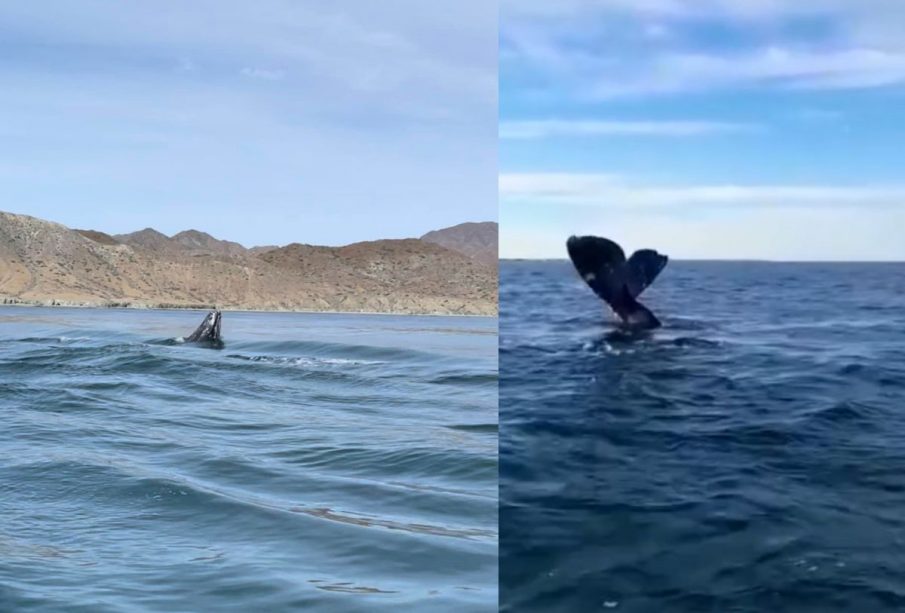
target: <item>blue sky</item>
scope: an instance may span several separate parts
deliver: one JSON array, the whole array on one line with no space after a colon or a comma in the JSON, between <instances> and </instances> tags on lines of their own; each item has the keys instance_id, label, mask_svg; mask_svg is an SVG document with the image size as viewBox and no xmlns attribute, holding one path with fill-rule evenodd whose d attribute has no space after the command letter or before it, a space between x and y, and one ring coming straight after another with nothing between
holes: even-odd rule
<instances>
[{"instance_id":1,"label":"blue sky","mask_svg":"<svg viewBox=\"0 0 905 613\"><path fill-rule=\"evenodd\" d=\"M841 0L567 0L557 3L540 0L503 0L500 21L500 212L502 257L565 258L564 240L569 234L600 234L618 240L628 251L651 246L678 258L748 258L790 260L905 260L905 37L905 2L894 0L845 1Z\"/></svg>"},{"instance_id":2,"label":"blue sky","mask_svg":"<svg viewBox=\"0 0 905 613\"><path fill-rule=\"evenodd\" d=\"M300 242L334 245L369 239L412 236L464 221L492 220L497 218L497 6L480 0L468 0L443 8L416 0L351 0L337 4L309 1L165 0L150 2L111 2L104 0L49 0L41 3L7 2L0 9L0 210L33 215L77 227L119 233L151 226L170 234L192 227L249 245Z\"/></svg>"}]
</instances>

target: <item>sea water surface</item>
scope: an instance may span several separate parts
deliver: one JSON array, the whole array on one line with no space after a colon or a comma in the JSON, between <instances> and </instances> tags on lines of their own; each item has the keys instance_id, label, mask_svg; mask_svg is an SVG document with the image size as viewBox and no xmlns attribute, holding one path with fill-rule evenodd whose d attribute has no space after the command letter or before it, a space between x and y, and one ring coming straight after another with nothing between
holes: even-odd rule
<instances>
[{"instance_id":1,"label":"sea water surface","mask_svg":"<svg viewBox=\"0 0 905 613\"><path fill-rule=\"evenodd\" d=\"M558 612L609 610L630 612L905 611L905 264L830 264L730 262L672 262L641 298L663 321L665 327L638 339L615 334L610 314L566 262L502 262L500 339L501 601L504 610Z\"/></svg>"},{"instance_id":2,"label":"sea water surface","mask_svg":"<svg viewBox=\"0 0 905 613\"><path fill-rule=\"evenodd\" d=\"M224 313L222 351L178 343L202 321L202 312L31 308L0 308L0 611L462 611L489 612L497 609L497 332L496 319L322 314Z\"/></svg>"}]
</instances>

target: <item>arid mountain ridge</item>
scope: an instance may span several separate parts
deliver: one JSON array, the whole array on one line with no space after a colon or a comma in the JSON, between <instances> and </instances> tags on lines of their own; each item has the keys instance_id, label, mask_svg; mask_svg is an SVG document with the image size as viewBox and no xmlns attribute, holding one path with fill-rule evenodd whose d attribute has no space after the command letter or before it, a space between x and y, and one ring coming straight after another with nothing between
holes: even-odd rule
<instances>
[{"instance_id":1,"label":"arid mountain ridge","mask_svg":"<svg viewBox=\"0 0 905 613\"><path fill-rule=\"evenodd\" d=\"M496 252L496 223L464 224L427 234L419 239L392 239L362 242L340 247L295 244L247 249L238 243L218 239L198 230L188 230L169 237L150 228L128 234L112 236L96 230L77 230L32 217L0 212L0 298L2 302L99 306L169 307L180 308L217 306L228 309L285 310L496 315L498 266L489 251Z\"/></svg>"},{"instance_id":2,"label":"arid mountain ridge","mask_svg":"<svg viewBox=\"0 0 905 613\"><path fill-rule=\"evenodd\" d=\"M440 230L431 231L422 236L421 240L433 243L464 254L478 261L490 264L494 267L498 267L498 225L494 222L468 222Z\"/></svg>"}]
</instances>

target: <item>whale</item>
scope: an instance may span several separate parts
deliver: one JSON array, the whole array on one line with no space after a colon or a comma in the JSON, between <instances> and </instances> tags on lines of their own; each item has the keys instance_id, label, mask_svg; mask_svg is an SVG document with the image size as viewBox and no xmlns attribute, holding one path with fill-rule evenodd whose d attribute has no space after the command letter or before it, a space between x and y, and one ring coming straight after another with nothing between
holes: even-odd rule
<instances>
[{"instance_id":1,"label":"whale","mask_svg":"<svg viewBox=\"0 0 905 613\"><path fill-rule=\"evenodd\" d=\"M668 263L668 257L652 249L641 249L634 252L627 260L623 249L615 242L606 238L595 236L570 236L566 244L568 254L577 272L598 297L604 301L619 318L624 326L632 330L652 330L662 325L658 318L637 299L648 286L649 287Z\"/></svg>"},{"instance_id":2,"label":"whale","mask_svg":"<svg viewBox=\"0 0 905 613\"><path fill-rule=\"evenodd\" d=\"M222 313L217 308L207 314L199 327L190 335L184 338L185 343L191 343L213 347L222 347L223 343L221 335L221 329Z\"/></svg>"}]
</instances>

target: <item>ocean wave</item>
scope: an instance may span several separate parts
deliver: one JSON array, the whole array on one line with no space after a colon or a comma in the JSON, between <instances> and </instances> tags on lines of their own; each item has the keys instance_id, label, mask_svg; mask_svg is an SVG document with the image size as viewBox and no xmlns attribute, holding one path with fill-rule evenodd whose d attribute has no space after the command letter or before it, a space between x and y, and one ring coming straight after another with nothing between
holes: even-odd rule
<instances>
[{"instance_id":1,"label":"ocean wave","mask_svg":"<svg viewBox=\"0 0 905 613\"><path fill-rule=\"evenodd\" d=\"M581 284L565 287L555 264L534 263L501 268L500 432L501 482L501 609L515 611L570 610L895 610L905 605L905 574L896 566L897 549L890 536L905 530L902 439L905 417L901 410L905 378L903 329L891 309L859 307L868 288L877 304L892 305L900 279L889 268L853 276L846 265L829 266L817 278L785 264L770 265L673 263L645 294L645 303L663 319L664 327L646 335L620 335L602 315L598 299ZM849 289L844 293L824 291L838 281ZM508 286L519 287L518 298L507 302Z\"/></svg>"},{"instance_id":2,"label":"ocean wave","mask_svg":"<svg viewBox=\"0 0 905 613\"><path fill-rule=\"evenodd\" d=\"M190 328L183 313L83 309L78 312L52 311L39 322L0 322L0 406L5 422L0 448L7 461L0 465L0 509L5 521L0 537L8 588L0 597L0 610L22 610L37 603L49 610L69 608L124 610L140 605L154 610L255 608L263 610L340 609L367 606L368 610L424 609L476 611L496 606L497 539L496 346L490 334L455 333L458 322L435 319L439 331L381 334L367 317L241 314L224 323L225 350L216 351L178 342L172 334ZM412 325L409 319L381 318L395 329ZM298 338L314 329L318 339Z\"/></svg>"}]
</instances>

